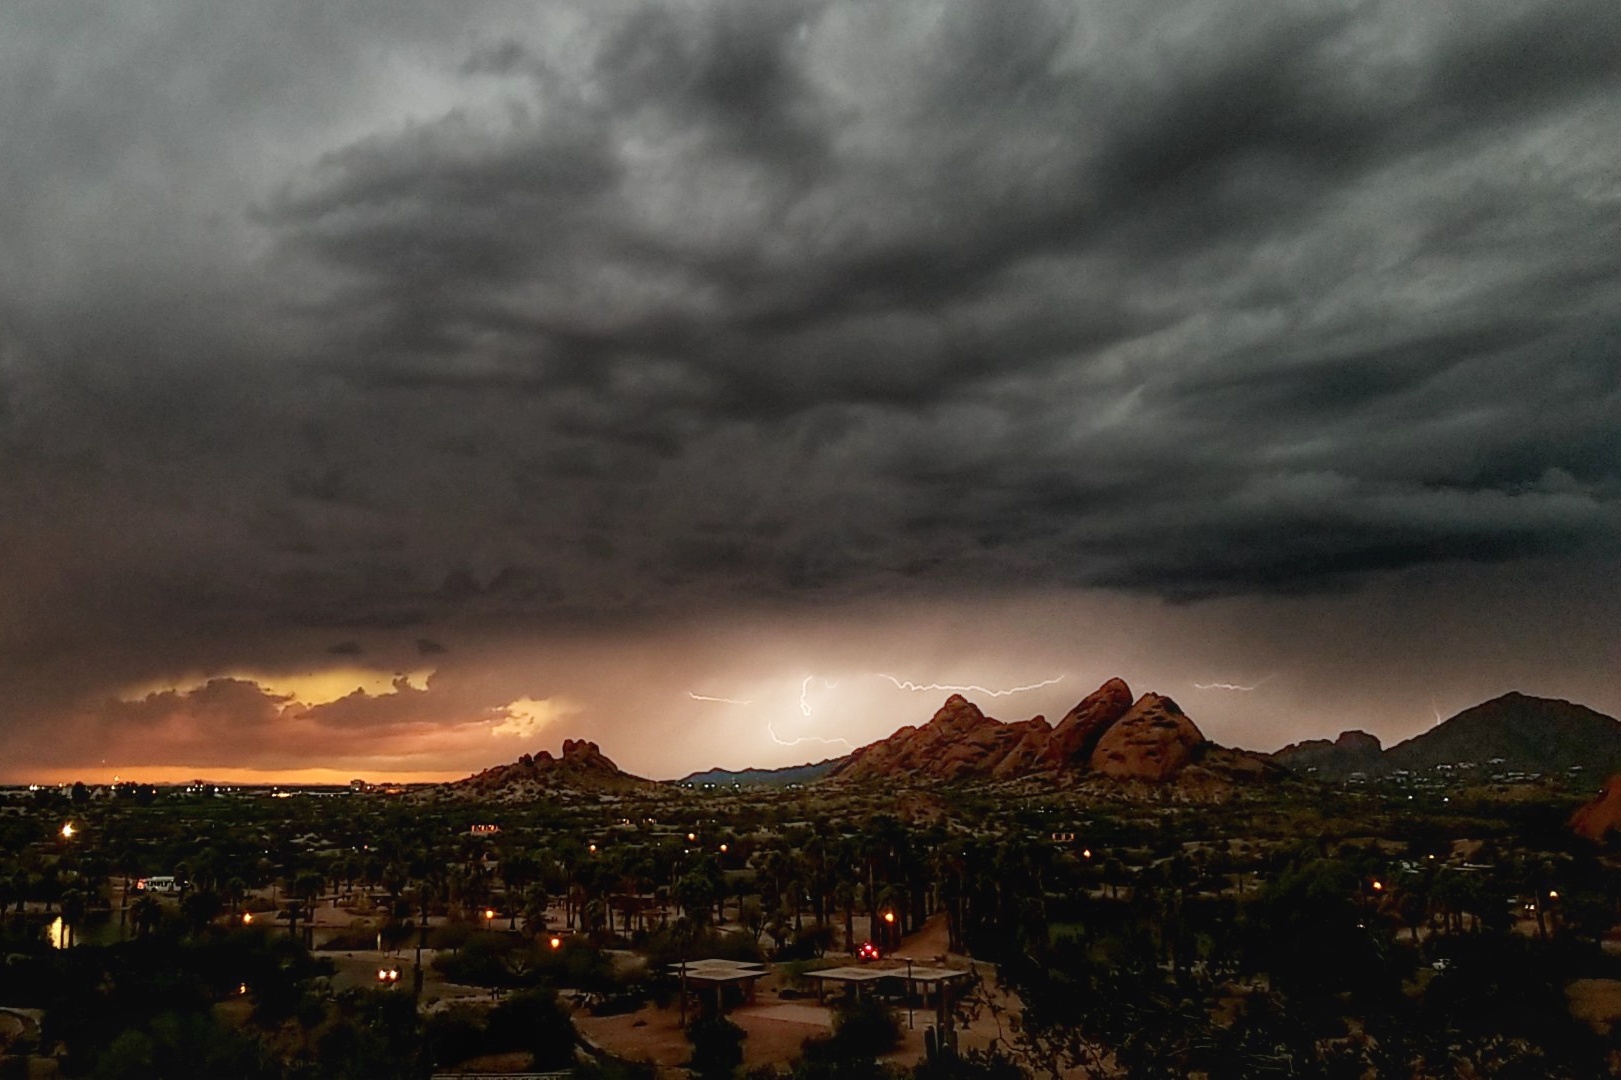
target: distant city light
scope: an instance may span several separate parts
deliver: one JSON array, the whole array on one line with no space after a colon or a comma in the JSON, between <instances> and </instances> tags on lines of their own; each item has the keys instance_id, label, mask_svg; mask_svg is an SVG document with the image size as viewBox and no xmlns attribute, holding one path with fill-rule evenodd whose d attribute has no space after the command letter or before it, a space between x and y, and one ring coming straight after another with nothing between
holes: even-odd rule
<instances>
[{"instance_id":1,"label":"distant city light","mask_svg":"<svg viewBox=\"0 0 1621 1080\"><path fill-rule=\"evenodd\" d=\"M60 835L65 839L71 839L77 831L72 822L67 822L62 825L60 831Z\"/></svg>"}]
</instances>

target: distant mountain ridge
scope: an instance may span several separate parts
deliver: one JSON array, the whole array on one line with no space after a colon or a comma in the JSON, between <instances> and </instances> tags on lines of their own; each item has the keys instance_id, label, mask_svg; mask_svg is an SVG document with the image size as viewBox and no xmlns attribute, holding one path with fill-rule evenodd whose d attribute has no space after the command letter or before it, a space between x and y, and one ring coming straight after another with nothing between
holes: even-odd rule
<instances>
[{"instance_id":1,"label":"distant mountain ridge","mask_svg":"<svg viewBox=\"0 0 1621 1080\"><path fill-rule=\"evenodd\" d=\"M752 768L729 770L718 768L692 773L674 782L681 785L750 786L780 786L808 783L821 778L840 765L845 757L826 759L820 762L766 769Z\"/></svg>"},{"instance_id":2,"label":"distant mountain ridge","mask_svg":"<svg viewBox=\"0 0 1621 1080\"><path fill-rule=\"evenodd\" d=\"M1274 760L1293 770L1326 779L1344 779L1356 771L1379 776L1398 770L1427 771L1438 765L1469 762L1507 772L1553 774L1580 767L1598 777L1621 771L1621 721L1568 701L1511 692L1465 710L1421 734L1382 751L1376 739L1361 732L1345 732L1337 741L1312 740L1287 746L1271 755Z\"/></svg>"}]
</instances>

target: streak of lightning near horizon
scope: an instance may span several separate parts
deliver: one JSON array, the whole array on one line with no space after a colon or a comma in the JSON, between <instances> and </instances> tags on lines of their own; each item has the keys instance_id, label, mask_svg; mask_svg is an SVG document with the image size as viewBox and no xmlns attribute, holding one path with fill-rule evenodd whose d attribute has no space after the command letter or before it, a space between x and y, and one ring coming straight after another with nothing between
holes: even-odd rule
<instances>
[{"instance_id":1,"label":"streak of lightning near horizon","mask_svg":"<svg viewBox=\"0 0 1621 1080\"><path fill-rule=\"evenodd\" d=\"M785 740L778 736L774 729L772 722L768 720L767 726L768 734L777 745L787 747L797 746L809 742L827 745L841 745L851 752L857 748L849 741L840 737L829 738L813 736L801 736L791 740Z\"/></svg>"},{"instance_id":2,"label":"streak of lightning near horizon","mask_svg":"<svg viewBox=\"0 0 1621 1080\"><path fill-rule=\"evenodd\" d=\"M901 680L892 675L883 673L875 673L875 677L887 680L899 689L916 692L946 691L955 692L977 692L995 698L1039 689L1056 684L1066 678L1063 674L1037 683L997 690L977 685L954 685L932 684L922 685L906 680Z\"/></svg>"},{"instance_id":3,"label":"streak of lightning near horizon","mask_svg":"<svg viewBox=\"0 0 1621 1080\"><path fill-rule=\"evenodd\" d=\"M688 691L688 697L696 701L721 703L744 706L753 705L753 700L740 700L721 697L701 695Z\"/></svg>"},{"instance_id":4,"label":"streak of lightning near horizon","mask_svg":"<svg viewBox=\"0 0 1621 1080\"><path fill-rule=\"evenodd\" d=\"M1273 679L1275 674L1264 677L1254 684L1246 685L1227 682L1221 682L1201 683L1195 682L1191 684L1194 688L1202 690L1219 690L1237 692L1252 692Z\"/></svg>"}]
</instances>

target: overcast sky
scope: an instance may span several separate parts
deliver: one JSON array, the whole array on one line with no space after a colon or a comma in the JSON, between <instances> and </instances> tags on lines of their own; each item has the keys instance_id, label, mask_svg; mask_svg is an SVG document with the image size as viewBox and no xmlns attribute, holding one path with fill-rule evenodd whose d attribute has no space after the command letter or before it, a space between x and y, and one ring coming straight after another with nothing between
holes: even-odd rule
<instances>
[{"instance_id":1,"label":"overcast sky","mask_svg":"<svg viewBox=\"0 0 1621 1080\"><path fill-rule=\"evenodd\" d=\"M454 775L583 736L646 776L821 758L930 715L955 684L1003 720L1059 714L1110 675L1175 697L1212 738L1261 749L1358 725L1393 741L1509 688L1621 708L1621 5L1603 0L1471 4L1232 2L593 0L539 4L12 0L0 14L0 780L331 769L336 776Z\"/></svg>"}]
</instances>

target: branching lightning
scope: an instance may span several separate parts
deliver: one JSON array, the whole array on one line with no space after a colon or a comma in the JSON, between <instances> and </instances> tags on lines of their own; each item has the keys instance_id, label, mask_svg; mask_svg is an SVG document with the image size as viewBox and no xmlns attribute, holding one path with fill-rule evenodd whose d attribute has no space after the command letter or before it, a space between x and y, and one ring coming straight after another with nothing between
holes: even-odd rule
<instances>
[{"instance_id":1,"label":"branching lightning","mask_svg":"<svg viewBox=\"0 0 1621 1080\"><path fill-rule=\"evenodd\" d=\"M746 706L754 704L752 700L740 700L713 696L701 695L688 691L688 697L695 701L721 703L735 705Z\"/></svg>"},{"instance_id":2,"label":"branching lightning","mask_svg":"<svg viewBox=\"0 0 1621 1080\"><path fill-rule=\"evenodd\" d=\"M995 698L1039 689L1056 684L1064 679L1065 675L1060 675L1037 683L1002 689L992 689L977 685L964 685L920 684L907 680L902 680L892 675L883 673L875 673L875 677L885 679L901 690L917 692L976 692Z\"/></svg>"}]
</instances>

